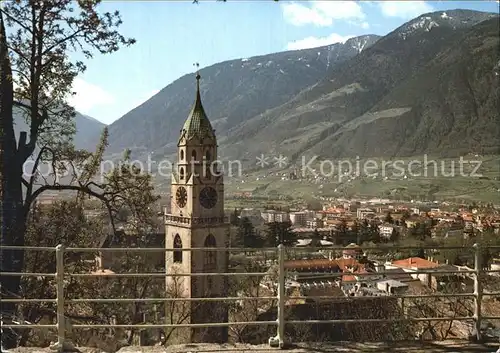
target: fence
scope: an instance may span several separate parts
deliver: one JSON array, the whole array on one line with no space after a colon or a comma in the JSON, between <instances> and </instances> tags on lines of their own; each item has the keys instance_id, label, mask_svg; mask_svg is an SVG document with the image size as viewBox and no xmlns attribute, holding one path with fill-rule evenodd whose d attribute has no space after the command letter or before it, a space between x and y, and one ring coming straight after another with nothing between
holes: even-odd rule
<instances>
[{"instance_id":1,"label":"fence","mask_svg":"<svg viewBox=\"0 0 500 353\"><path fill-rule=\"evenodd\" d=\"M351 323L359 321L368 322L389 322L401 320L410 321L451 321L472 320L475 328L474 332L477 340L482 340L482 324L484 320L500 320L500 316L485 316L482 312L482 301L484 297L500 297L500 292L484 291L481 277L489 273L500 273L500 270L485 269L482 265L482 249L477 243L474 247L474 269L442 270L437 269L411 270L412 275L426 274L430 275L441 274L469 276L474 280L474 293L438 293L417 295L395 294L390 297L402 299L435 298L446 298L455 297L472 298L474 302L473 316L421 317L358 319L304 320L287 320L285 316L287 297L286 289L287 281L286 257L291 249L279 244L278 249L195 248L183 248L182 251L213 251L218 252L277 251L275 263L277 267L276 276L277 292L275 296L258 297L257 299L276 300L277 320L260 321L164 324L86 324L70 325L74 328L131 328L141 329L175 327L217 327L237 325L275 325L277 329L276 335L268 340L271 346L283 348L287 343L285 337L285 324L330 324ZM22 251L55 251L56 273L31 273L1 272L1 276L52 277L56 280L56 299L32 298L2 298L3 303L31 303L55 302L57 310L57 323L52 325L26 324L6 324L2 321L2 328L20 329L43 328L57 328L57 346L60 351L67 344L66 331L65 304L78 302L117 303L195 301L221 301L219 302L253 300L257 297L240 296L209 298L109 298L75 299L65 300L64 283L66 277L90 277L103 275L92 273L65 273L64 255L69 252L87 253L106 252L172 252L182 250L178 248L167 249L151 248L65 248L62 244L54 248L48 247L3 247L3 249ZM145 273L112 273L105 275L109 277L143 277L147 276L165 278L169 276L191 277L198 276L266 276L269 272L180 273L170 274L165 272ZM462 247L397 247L398 250L426 249L450 250L463 249ZM331 296L294 296L293 299L331 299ZM395 250L395 247L364 247L363 250ZM321 250L332 251L342 251L344 247L322 247ZM363 300L368 297L349 297L349 300ZM387 270L375 272L380 275L389 274ZM487 247L491 250L498 251L500 247ZM370 276L374 273L366 273L359 276ZM346 273L338 273L333 276L342 276ZM305 274L316 275L312 272Z\"/></svg>"}]
</instances>

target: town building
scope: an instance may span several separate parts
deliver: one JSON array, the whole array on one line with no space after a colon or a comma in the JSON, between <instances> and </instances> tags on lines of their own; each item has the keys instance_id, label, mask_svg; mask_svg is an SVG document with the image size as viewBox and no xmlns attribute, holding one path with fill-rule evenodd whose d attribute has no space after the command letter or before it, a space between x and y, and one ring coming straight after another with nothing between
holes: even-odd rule
<instances>
[{"instance_id":1,"label":"town building","mask_svg":"<svg viewBox=\"0 0 500 353\"><path fill-rule=\"evenodd\" d=\"M286 212L282 211L270 210L266 210L261 213L261 215L265 223L281 222L285 222L289 221L289 214Z\"/></svg>"},{"instance_id":2,"label":"town building","mask_svg":"<svg viewBox=\"0 0 500 353\"><path fill-rule=\"evenodd\" d=\"M392 224L388 223L384 223L378 226L379 230L379 233L381 237L386 239L390 239L395 229L395 228Z\"/></svg>"},{"instance_id":3,"label":"town building","mask_svg":"<svg viewBox=\"0 0 500 353\"><path fill-rule=\"evenodd\" d=\"M308 216L307 212L303 211L299 212L291 212L289 216L291 224L295 226L301 227L305 226L308 218Z\"/></svg>"}]
</instances>

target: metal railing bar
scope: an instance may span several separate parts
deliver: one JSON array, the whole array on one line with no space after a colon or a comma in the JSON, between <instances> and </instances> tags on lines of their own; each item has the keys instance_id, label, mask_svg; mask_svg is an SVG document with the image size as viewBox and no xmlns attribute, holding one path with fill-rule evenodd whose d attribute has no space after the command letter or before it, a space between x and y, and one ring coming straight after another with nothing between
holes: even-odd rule
<instances>
[{"instance_id":1,"label":"metal railing bar","mask_svg":"<svg viewBox=\"0 0 500 353\"><path fill-rule=\"evenodd\" d=\"M144 276L163 277L173 277L180 276L178 277L215 276L240 276L244 275L253 276L262 276L273 275L268 272L232 272L210 273L197 272L191 273L171 273L161 272L139 273L101 273L97 271L93 273L79 273L65 274L65 276L72 277L140 277ZM339 272L293 272L287 271L289 275L304 276L327 275L331 277L341 277L345 275L353 275L359 277L377 276L387 274L387 275L394 274L393 272L387 271L361 273ZM420 270L416 271L409 271L405 273L409 275L422 274L473 274L477 272L473 270L454 271L426 270Z\"/></svg>"},{"instance_id":2,"label":"metal railing bar","mask_svg":"<svg viewBox=\"0 0 500 353\"><path fill-rule=\"evenodd\" d=\"M189 328L220 327L243 325L277 325L277 321L246 321L238 322L233 322L202 323L192 324L188 323L170 324L75 324L70 326L73 328L158 328L181 327ZM341 319L319 320L286 320L285 324L325 324L348 323L356 323L365 322L369 323L396 322L407 322L438 321L459 321L474 320L474 317L467 316L463 317L456 317L450 316L448 317L428 317L406 318L392 318L370 319L359 318L355 319ZM57 328L55 324L50 325L44 324L21 324L17 325L1 325L1 327L10 328ZM483 319L500 319L498 316L484 316Z\"/></svg>"},{"instance_id":3,"label":"metal railing bar","mask_svg":"<svg viewBox=\"0 0 500 353\"><path fill-rule=\"evenodd\" d=\"M276 253L276 248L271 247L259 248L244 248L236 247L214 248L137 248L89 248L69 247L64 249L66 251L83 252L106 251L140 251L147 252L182 251L218 251L259 252L263 251ZM449 250L466 249L472 251L471 247L465 246L436 246L430 245L412 246L382 245L380 246L375 246L363 247L363 250L377 250L381 251L408 250L422 249L427 250ZM298 252L306 250L339 251L345 250L345 246L327 246L323 247L312 247L288 248L287 251L292 252ZM55 247L18 246L12 246L2 246L2 249L9 250L22 250L45 251L55 251ZM494 249L500 249L500 245L487 245L483 248Z\"/></svg>"},{"instance_id":4,"label":"metal railing bar","mask_svg":"<svg viewBox=\"0 0 500 353\"><path fill-rule=\"evenodd\" d=\"M372 300L375 298L384 298L407 299L435 298L460 298L475 297L475 293L461 293L453 294L439 294L417 295L390 295L377 297L375 296L352 296L354 297L347 296L343 297L337 296L288 296L286 300L303 299L328 299L330 300L335 299L339 299L344 302L351 300Z\"/></svg>"},{"instance_id":5,"label":"metal railing bar","mask_svg":"<svg viewBox=\"0 0 500 353\"><path fill-rule=\"evenodd\" d=\"M314 276L321 275L342 276L346 275L365 276L390 275L394 275L394 272L389 271L369 272L364 273L350 272L303 272L293 271L287 268L286 272L290 275L303 276ZM436 270L409 270L403 274L409 275L416 274L473 274L477 272L474 270L462 270L458 271Z\"/></svg>"},{"instance_id":6,"label":"metal railing bar","mask_svg":"<svg viewBox=\"0 0 500 353\"><path fill-rule=\"evenodd\" d=\"M420 317L418 318L397 318L375 319L366 319L362 318L354 319L343 319L321 320L287 320L285 324L317 324L340 323L364 323L393 322L403 322L414 321L418 322L425 321L458 321L473 320L473 317L434 317L424 318Z\"/></svg>"},{"instance_id":7,"label":"metal railing bar","mask_svg":"<svg viewBox=\"0 0 500 353\"><path fill-rule=\"evenodd\" d=\"M500 292L489 292L485 290L483 292L483 297L486 296L500 296Z\"/></svg>"},{"instance_id":8,"label":"metal railing bar","mask_svg":"<svg viewBox=\"0 0 500 353\"><path fill-rule=\"evenodd\" d=\"M272 275L268 272L233 272L211 273L165 273L161 272L143 273L100 273L97 271L94 273L79 273L65 274L65 276L74 277L139 277L144 276L165 277L173 277L177 276L181 277L208 276L239 276L243 275L254 276L261 276ZM288 271L290 275L305 276L326 275L333 277L341 277L345 275L354 275L360 277L376 276L385 274L390 275L394 272L386 271L361 273L339 272L292 272ZM452 271L430 270L419 270L417 271L409 271L405 273L409 275L420 274L474 274L475 270ZM0 272L0 276L14 276L37 277L55 277L55 273L43 273L21 272Z\"/></svg>"},{"instance_id":9,"label":"metal railing bar","mask_svg":"<svg viewBox=\"0 0 500 353\"><path fill-rule=\"evenodd\" d=\"M100 277L104 278L115 277L131 277L131 278L148 276L149 277L202 277L219 276L225 276L229 277L236 276L266 276L270 273L262 272L251 273L237 272L205 273L173 273L156 272L148 273L102 273L96 272L94 273L87 273L65 274L65 276L72 277Z\"/></svg>"},{"instance_id":10,"label":"metal railing bar","mask_svg":"<svg viewBox=\"0 0 500 353\"><path fill-rule=\"evenodd\" d=\"M20 298L15 299L11 298L0 298L0 301L6 303L54 303L58 300L56 299L40 299Z\"/></svg>"},{"instance_id":11,"label":"metal railing bar","mask_svg":"<svg viewBox=\"0 0 500 353\"><path fill-rule=\"evenodd\" d=\"M108 298L70 299L65 299L65 303L89 303L93 302L102 303L116 303L153 302L175 302L179 301L184 302L209 301L236 301L240 300L244 301L246 300L250 301L251 300L277 300L277 296L257 296L255 297L217 297L197 298L193 297L179 298L140 298L136 299L132 298Z\"/></svg>"},{"instance_id":12,"label":"metal railing bar","mask_svg":"<svg viewBox=\"0 0 500 353\"><path fill-rule=\"evenodd\" d=\"M235 248L227 247L211 248L207 247L199 248L201 247L195 248L140 248L136 247L132 248L126 248L66 248L65 251L70 252L155 252L180 251L184 252L197 251L204 252L206 251L215 252L268 252L276 255L276 248Z\"/></svg>"},{"instance_id":13,"label":"metal railing bar","mask_svg":"<svg viewBox=\"0 0 500 353\"><path fill-rule=\"evenodd\" d=\"M188 324L190 323L182 324L183 323L175 324L113 324L98 324L94 325L90 324L76 324L72 325L72 328L174 328L178 327L183 328L191 328L220 327L224 327L242 325L272 325L276 326L278 322L274 321L250 321L246 322L232 322L210 323Z\"/></svg>"},{"instance_id":14,"label":"metal railing bar","mask_svg":"<svg viewBox=\"0 0 500 353\"><path fill-rule=\"evenodd\" d=\"M217 297L197 298L193 297L179 298L116 298L90 298L66 299L64 303L90 303L94 302L101 303L116 303L153 302L179 302L216 301L245 301L278 300L277 296L261 296L247 297ZM447 294L409 295L387 295L387 298L404 299L438 298L463 298L474 297L475 293L457 293L455 294L449 293ZM377 297L364 296L354 297L322 296L287 296L287 300L320 299L338 299L343 301L356 300L369 300Z\"/></svg>"},{"instance_id":15,"label":"metal railing bar","mask_svg":"<svg viewBox=\"0 0 500 353\"><path fill-rule=\"evenodd\" d=\"M2 245L2 249L5 250L21 250L40 251L54 251L55 253L55 247L48 247L28 246L12 246Z\"/></svg>"},{"instance_id":16,"label":"metal railing bar","mask_svg":"<svg viewBox=\"0 0 500 353\"><path fill-rule=\"evenodd\" d=\"M22 272L0 272L0 276L16 276L35 277L55 277L55 273L42 273Z\"/></svg>"},{"instance_id":17,"label":"metal railing bar","mask_svg":"<svg viewBox=\"0 0 500 353\"><path fill-rule=\"evenodd\" d=\"M1 325L0 326L2 328L22 328L26 329L37 328L57 328L57 324L7 324L3 324Z\"/></svg>"}]
</instances>

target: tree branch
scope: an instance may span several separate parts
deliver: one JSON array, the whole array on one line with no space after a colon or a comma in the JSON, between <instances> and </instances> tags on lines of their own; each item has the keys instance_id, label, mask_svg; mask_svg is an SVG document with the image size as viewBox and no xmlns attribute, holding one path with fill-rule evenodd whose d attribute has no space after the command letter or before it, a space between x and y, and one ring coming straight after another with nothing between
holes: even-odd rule
<instances>
[{"instance_id":1,"label":"tree branch","mask_svg":"<svg viewBox=\"0 0 500 353\"><path fill-rule=\"evenodd\" d=\"M23 178L25 177L21 178L21 181L23 185L27 188L28 188L30 184L29 183L28 181Z\"/></svg>"},{"instance_id":2,"label":"tree branch","mask_svg":"<svg viewBox=\"0 0 500 353\"><path fill-rule=\"evenodd\" d=\"M44 56L51 52L50 51L54 49L58 46L70 40L77 38L77 37L84 29L85 28L80 28L80 29L71 34L64 38L58 41L49 47L45 49L42 53L42 56Z\"/></svg>"},{"instance_id":3,"label":"tree branch","mask_svg":"<svg viewBox=\"0 0 500 353\"><path fill-rule=\"evenodd\" d=\"M28 27L24 25L21 21L17 20L16 18L12 16L7 12L1 8L0 7L0 12L1 12L11 21L15 23L25 30L29 33L32 34L32 30Z\"/></svg>"}]
</instances>

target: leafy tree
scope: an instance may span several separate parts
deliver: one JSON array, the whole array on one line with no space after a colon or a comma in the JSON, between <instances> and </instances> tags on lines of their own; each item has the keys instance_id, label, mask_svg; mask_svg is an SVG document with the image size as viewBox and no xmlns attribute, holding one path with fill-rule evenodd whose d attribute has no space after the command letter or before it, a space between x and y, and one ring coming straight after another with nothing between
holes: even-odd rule
<instances>
[{"instance_id":1,"label":"leafy tree","mask_svg":"<svg viewBox=\"0 0 500 353\"><path fill-rule=\"evenodd\" d=\"M431 237L431 230L429 226L425 223L423 223L417 222L414 226L410 228L409 233L409 235L415 238L416 239L423 241L428 238Z\"/></svg>"},{"instance_id":2,"label":"leafy tree","mask_svg":"<svg viewBox=\"0 0 500 353\"><path fill-rule=\"evenodd\" d=\"M411 216L409 211L408 210L404 210L402 214L401 221L403 222L403 226L407 226L406 225L405 221L409 219L410 217Z\"/></svg>"},{"instance_id":3,"label":"leafy tree","mask_svg":"<svg viewBox=\"0 0 500 353\"><path fill-rule=\"evenodd\" d=\"M238 237L239 238L243 239L243 244L245 248L258 248L263 246L263 242L262 237L258 236L253 225L247 217L243 217L241 221L237 231Z\"/></svg>"},{"instance_id":4,"label":"leafy tree","mask_svg":"<svg viewBox=\"0 0 500 353\"><path fill-rule=\"evenodd\" d=\"M2 184L2 245L24 246L27 227L27 218L32 204L43 192L70 190L94 196L104 202L110 211L116 207L112 205L124 191L112 183L96 183L92 180L98 169L106 143L107 131L104 135L103 141L95 153L75 150L71 142L75 130L74 121L75 110L66 104L75 77L86 69L82 61L71 61L69 54L77 50L87 59L92 58L94 52L105 54L114 52L125 46L133 44L134 40L123 37L117 30L121 22L119 13L101 13L96 10L100 0L74 2L70 0L52 1L23 1L3 2L0 11L0 49L1 101L1 138L2 162L1 168ZM2 249L2 271L19 271L23 269L24 253ZM20 279L13 277L1 278L2 290L11 295L19 293ZM14 108L29 124L29 134L23 131L17 140L14 131ZM44 164L52 166L52 175L43 179L40 171ZM24 164L30 157L34 160L33 167L28 176L23 171ZM63 184L59 177L64 174L70 182ZM2 304L2 310L12 311L13 307ZM3 340L6 347L12 344ZM9 34L5 28L5 23L9 29Z\"/></svg>"},{"instance_id":5,"label":"leafy tree","mask_svg":"<svg viewBox=\"0 0 500 353\"><path fill-rule=\"evenodd\" d=\"M32 211L26 234L26 246L54 247L61 243L68 247L86 247L96 245L96 234L103 234L105 229L103 224L93 219L87 219L80 204L72 201L62 201L46 207L37 207ZM23 277L21 283L21 293L22 297L39 298L56 298L55 279L50 277L37 278L33 277ZM53 251L27 251L25 255L24 272L56 273L55 255ZM35 324L40 322L44 317L56 319L56 310L55 303L33 303L27 302L20 305L19 314L22 319ZM64 257L65 271L69 273L91 272L93 266L94 253L66 253ZM65 296L78 298L82 296L97 295L96 286L83 284L74 277L69 277L65 289ZM38 342L30 342L33 332L29 330L22 330L16 339L19 339L19 345L24 346L28 343L43 344L51 342L48 338L40 337ZM66 313L73 319L82 318L82 311L79 312ZM44 338L48 342L43 342Z\"/></svg>"},{"instance_id":6,"label":"leafy tree","mask_svg":"<svg viewBox=\"0 0 500 353\"><path fill-rule=\"evenodd\" d=\"M394 223L394 221L392 217L390 212L387 212L385 219L384 217L384 222L392 224Z\"/></svg>"},{"instance_id":7,"label":"leafy tree","mask_svg":"<svg viewBox=\"0 0 500 353\"><path fill-rule=\"evenodd\" d=\"M368 241L370 241L370 235L369 222L365 219L358 225L357 230L357 244L361 245L362 244Z\"/></svg>"},{"instance_id":8,"label":"leafy tree","mask_svg":"<svg viewBox=\"0 0 500 353\"><path fill-rule=\"evenodd\" d=\"M229 309L230 320L234 322L246 322L257 321L263 307L273 307L275 300L264 301L261 297L267 295L261 285L262 276L254 276L242 275L240 276L231 276L229 282L228 295L235 297L240 296L250 298L249 300L235 301L231 302ZM257 337L261 337L267 332L267 328L264 324L260 327L253 325L234 325L229 328L231 335L235 337L236 341L240 343L246 342ZM265 273L267 268L252 259L246 257L241 262L237 272L256 273Z\"/></svg>"},{"instance_id":9,"label":"leafy tree","mask_svg":"<svg viewBox=\"0 0 500 353\"><path fill-rule=\"evenodd\" d=\"M390 237L390 241L393 242L397 241L399 234L397 230L395 229L397 228L393 228L393 230Z\"/></svg>"},{"instance_id":10,"label":"leafy tree","mask_svg":"<svg viewBox=\"0 0 500 353\"><path fill-rule=\"evenodd\" d=\"M313 247L317 247L321 246L321 242L322 238L320 233L319 233L318 229L314 229L313 233L311 237L312 241L311 246Z\"/></svg>"},{"instance_id":11,"label":"leafy tree","mask_svg":"<svg viewBox=\"0 0 500 353\"><path fill-rule=\"evenodd\" d=\"M381 241L380 231L377 223L373 222L370 222L369 225L368 229L369 239L371 241L377 243Z\"/></svg>"},{"instance_id":12,"label":"leafy tree","mask_svg":"<svg viewBox=\"0 0 500 353\"><path fill-rule=\"evenodd\" d=\"M97 218L88 219L84 213L82 199L78 197L73 201L65 201L43 208L37 205L33 207L27 222L26 244L30 246L41 246L54 247L60 243L68 247L98 247L100 238L107 234L114 239L122 232L110 233L105 224ZM120 245L146 247L151 238L147 236L155 230L153 205L157 199L153 194L151 175L143 174L139 169L124 162L119 169L112 170L104 176L105 180L116 185L119 189L126 190L121 194L123 198L116 210L126 210L132 220L126 224L127 233L132 235L128 237L120 236ZM125 296L131 298L158 297L164 293L164 281L157 278L122 278L95 286L96 278L86 279L69 277L65 289L65 297L71 299L86 297L104 297L108 298ZM110 322L113 316L119 320L140 323L138 314L146 311L144 303L134 303L129 305L131 310L122 310L121 305L105 304L72 304L66 307L66 316L73 319L90 321L94 323ZM113 256L112 270L123 272L154 272L151 255L135 253L128 254L120 253ZM26 297L45 298L55 295L55 284L52 279L42 279L27 277L21 283L21 295ZM95 268L96 253L65 253L65 272L70 273L88 273ZM27 253L24 272L32 272L55 273L55 254L45 254L38 251L33 254ZM54 317L53 303L29 303L22 306L19 311L21 316L31 322L37 322L45 316ZM20 344L24 344L29 339L30 331L25 329L20 337ZM74 337L76 343L85 344L87 336ZM134 331L130 331L128 337L129 342L134 336ZM119 211L111 218L118 221ZM93 314L83 318L81 312ZM152 312L153 308L148 307L148 311Z\"/></svg>"},{"instance_id":13,"label":"leafy tree","mask_svg":"<svg viewBox=\"0 0 500 353\"><path fill-rule=\"evenodd\" d=\"M485 269L489 268L494 257L499 255L499 249L493 249L489 247L494 246L500 246L500 237L492 231L485 231L480 234L474 241L479 244L481 248L481 264L484 270Z\"/></svg>"},{"instance_id":14,"label":"leafy tree","mask_svg":"<svg viewBox=\"0 0 500 353\"><path fill-rule=\"evenodd\" d=\"M238 210L235 208L233 212L231 213L230 217L230 221L231 225L236 226L238 226L240 222L238 217L239 215Z\"/></svg>"},{"instance_id":15,"label":"leafy tree","mask_svg":"<svg viewBox=\"0 0 500 353\"><path fill-rule=\"evenodd\" d=\"M345 219L342 219L337 231L337 242L336 240L337 245L344 244L348 243L348 230L347 223Z\"/></svg>"},{"instance_id":16,"label":"leafy tree","mask_svg":"<svg viewBox=\"0 0 500 353\"><path fill-rule=\"evenodd\" d=\"M267 226L266 235L267 245L270 247L275 247L281 244L288 246L292 246L296 243L297 239L297 235L292 231L290 222L270 222Z\"/></svg>"},{"instance_id":17,"label":"leafy tree","mask_svg":"<svg viewBox=\"0 0 500 353\"><path fill-rule=\"evenodd\" d=\"M99 283L98 297L109 298L159 298L167 296L181 297L174 287L165 288L165 279L151 276L131 277L103 278ZM133 303L93 303L90 307L94 315L99 321L111 323L111 317L119 323L129 323L133 324L150 323L159 324L165 308L161 303L151 303L135 302ZM145 273L164 272L164 261L161 261L163 254L129 251L131 252L105 253L111 255L112 261L110 268L117 273ZM120 234L119 245L113 246L136 248L146 248L155 246L149 233L147 227L140 230L136 227L130 231ZM138 330L132 328L126 331L126 343L131 346ZM96 279L91 277L87 282L95 283ZM80 308L73 308L73 310L83 310ZM86 340L91 337L81 337ZM97 331L90 334L96 335Z\"/></svg>"}]
</instances>

